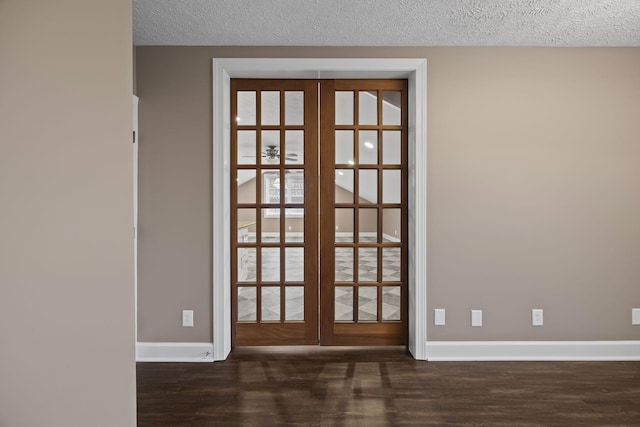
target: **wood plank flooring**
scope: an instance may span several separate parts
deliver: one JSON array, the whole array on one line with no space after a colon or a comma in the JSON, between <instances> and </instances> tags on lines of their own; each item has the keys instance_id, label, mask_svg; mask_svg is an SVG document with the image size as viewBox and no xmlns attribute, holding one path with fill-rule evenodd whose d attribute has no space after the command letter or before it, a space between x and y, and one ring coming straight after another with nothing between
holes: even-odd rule
<instances>
[{"instance_id":1,"label":"wood plank flooring","mask_svg":"<svg viewBox=\"0 0 640 427\"><path fill-rule=\"evenodd\" d=\"M593 425L640 426L640 362L434 362L414 361L403 348L310 347L236 349L226 362L185 364L175 363L138 363L137 368L138 390L138 426L383 426L496 425L509 426L542 425L572 426Z\"/></svg>"}]
</instances>

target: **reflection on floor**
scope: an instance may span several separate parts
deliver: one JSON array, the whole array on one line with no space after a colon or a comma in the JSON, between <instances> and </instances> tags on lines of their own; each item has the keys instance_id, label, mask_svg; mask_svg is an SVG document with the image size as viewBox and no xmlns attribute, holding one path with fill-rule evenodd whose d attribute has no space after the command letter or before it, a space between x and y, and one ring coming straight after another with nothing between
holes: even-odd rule
<instances>
[{"instance_id":1,"label":"reflection on floor","mask_svg":"<svg viewBox=\"0 0 640 427\"><path fill-rule=\"evenodd\" d=\"M139 427L178 426L425 426L466 425L535 426L637 425L640 418L640 362L428 362L412 360L403 347L374 347L358 348L305 346L307 347L235 348L227 360L220 363L137 363L137 422Z\"/></svg>"},{"instance_id":2,"label":"reflection on floor","mask_svg":"<svg viewBox=\"0 0 640 427\"><path fill-rule=\"evenodd\" d=\"M354 248L336 248L335 269L335 279L337 284L335 295L335 321L354 321L353 301L356 293L358 308L357 321L376 321L378 317L378 298L382 297L382 320L389 321L400 320L400 286L383 286L378 295L378 287L362 285L367 282L378 283L378 248L357 248L357 266L354 262ZM284 258L282 261L280 248L267 248L261 248L261 282L281 282L282 273L286 282L295 282L285 287L285 301L284 314L285 320L304 320L304 290L302 286L304 279L304 248L285 248ZM240 248L238 254L238 282L249 282L238 289L238 321L257 321L257 288L249 284L256 281L257 259L255 248ZM281 288L277 286L262 286L261 291L261 321L280 321L281 301ZM401 249L393 248L381 248L382 267L381 276L382 282L401 282ZM358 241L367 243L376 241L375 237L361 235ZM353 237L344 236L337 238L337 242L351 242ZM263 236L263 242L278 242L273 236ZM356 287L347 285L354 282L355 269L360 286ZM288 242L300 242L301 238L288 238ZM249 237L248 242L255 242L255 235Z\"/></svg>"}]
</instances>

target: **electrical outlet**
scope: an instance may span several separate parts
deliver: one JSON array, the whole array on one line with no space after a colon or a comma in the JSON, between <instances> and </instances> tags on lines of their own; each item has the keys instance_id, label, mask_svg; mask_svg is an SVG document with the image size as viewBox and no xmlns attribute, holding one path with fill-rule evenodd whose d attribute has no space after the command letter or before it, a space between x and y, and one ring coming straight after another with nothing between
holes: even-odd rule
<instances>
[{"instance_id":1,"label":"electrical outlet","mask_svg":"<svg viewBox=\"0 0 640 427\"><path fill-rule=\"evenodd\" d=\"M182 326L185 327L193 327L194 325L194 314L193 310L183 310L182 313Z\"/></svg>"},{"instance_id":2,"label":"electrical outlet","mask_svg":"<svg viewBox=\"0 0 640 427\"><path fill-rule=\"evenodd\" d=\"M542 326L543 324L543 310L541 309L532 309L532 325L535 326Z\"/></svg>"},{"instance_id":3,"label":"electrical outlet","mask_svg":"<svg viewBox=\"0 0 640 427\"><path fill-rule=\"evenodd\" d=\"M435 309L434 312L434 325L439 326L444 326L445 324L445 309Z\"/></svg>"},{"instance_id":4,"label":"electrical outlet","mask_svg":"<svg viewBox=\"0 0 640 427\"><path fill-rule=\"evenodd\" d=\"M632 325L640 325L640 308L633 308L632 311Z\"/></svg>"},{"instance_id":5,"label":"electrical outlet","mask_svg":"<svg viewBox=\"0 0 640 427\"><path fill-rule=\"evenodd\" d=\"M476 327L481 327L483 322L482 318L483 314L482 315L482 310L471 310L471 326Z\"/></svg>"}]
</instances>

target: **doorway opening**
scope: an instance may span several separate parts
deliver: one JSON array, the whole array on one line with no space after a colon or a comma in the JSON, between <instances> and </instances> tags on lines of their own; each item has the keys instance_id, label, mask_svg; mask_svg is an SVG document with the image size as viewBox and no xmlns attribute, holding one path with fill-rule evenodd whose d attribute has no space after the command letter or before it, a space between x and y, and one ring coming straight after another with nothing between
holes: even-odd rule
<instances>
[{"instance_id":1,"label":"doorway opening","mask_svg":"<svg viewBox=\"0 0 640 427\"><path fill-rule=\"evenodd\" d=\"M213 59L213 92L214 109L213 132L213 229L214 239L213 286L214 360L225 360L231 349L232 312L230 234L231 212L229 188L232 180L230 175L231 99L230 92L231 78L294 78L309 79L402 78L408 80L408 220L408 293L410 297L407 305L408 317L408 349L416 359L426 359L426 192L426 134L425 130L426 98L426 61L422 59L302 59L280 58L267 59L245 58Z\"/></svg>"},{"instance_id":2,"label":"doorway opening","mask_svg":"<svg viewBox=\"0 0 640 427\"><path fill-rule=\"evenodd\" d=\"M233 333L233 345L276 345L299 344L346 345L407 345L407 80L280 80L234 79L231 83L231 116L235 118L231 126L231 188L231 266Z\"/></svg>"}]
</instances>

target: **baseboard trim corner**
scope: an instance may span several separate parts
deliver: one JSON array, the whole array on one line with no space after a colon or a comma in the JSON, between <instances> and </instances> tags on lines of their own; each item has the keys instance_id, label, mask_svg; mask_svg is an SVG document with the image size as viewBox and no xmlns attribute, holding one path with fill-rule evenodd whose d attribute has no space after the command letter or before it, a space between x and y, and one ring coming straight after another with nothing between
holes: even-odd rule
<instances>
[{"instance_id":1,"label":"baseboard trim corner","mask_svg":"<svg viewBox=\"0 0 640 427\"><path fill-rule=\"evenodd\" d=\"M640 361L640 340L629 340L627 341L432 341L426 343L427 361Z\"/></svg>"},{"instance_id":2,"label":"baseboard trim corner","mask_svg":"<svg viewBox=\"0 0 640 427\"><path fill-rule=\"evenodd\" d=\"M213 362L213 343L174 342L138 342L136 345L136 362Z\"/></svg>"}]
</instances>

